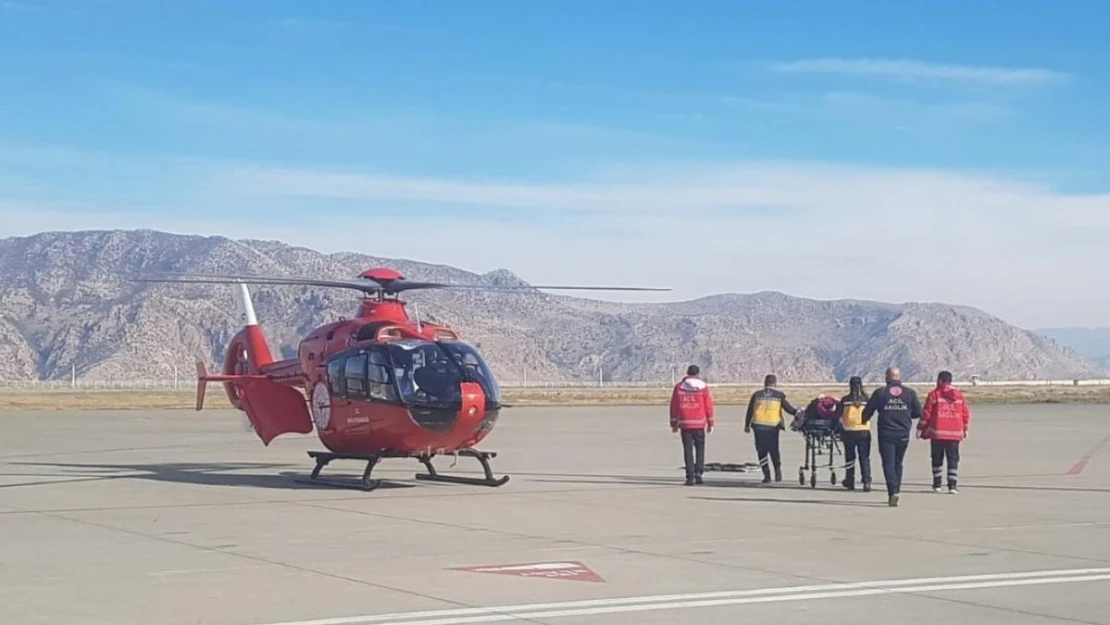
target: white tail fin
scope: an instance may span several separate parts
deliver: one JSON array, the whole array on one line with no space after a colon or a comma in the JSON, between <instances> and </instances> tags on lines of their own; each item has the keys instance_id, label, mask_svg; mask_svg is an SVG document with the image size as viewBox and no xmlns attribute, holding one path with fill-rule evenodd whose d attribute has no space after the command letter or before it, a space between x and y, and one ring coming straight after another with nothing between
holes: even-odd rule
<instances>
[{"instance_id":1,"label":"white tail fin","mask_svg":"<svg viewBox=\"0 0 1110 625\"><path fill-rule=\"evenodd\" d=\"M243 318L243 326L257 326L258 322L251 297L250 293L245 283L239 283L240 297L240 302Z\"/></svg>"}]
</instances>

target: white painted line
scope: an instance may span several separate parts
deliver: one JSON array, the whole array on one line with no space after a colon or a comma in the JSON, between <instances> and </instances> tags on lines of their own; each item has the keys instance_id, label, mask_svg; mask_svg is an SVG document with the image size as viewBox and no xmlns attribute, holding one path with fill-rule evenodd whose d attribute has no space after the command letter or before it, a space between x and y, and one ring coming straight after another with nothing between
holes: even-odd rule
<instances>
[{"instance_id":1,"label":"white painted line","mask_svg":"<svg viewBox=\"0 0 1110 625\"><path fill-rule=\"evenodd\" d=\"M1077 522L1075 523L1041 524L998 526L982 528L978 531L1003 531L1033 529L1053 529L1077 527L1087 527L1107 525L1109 523L1103 522ZM965 532L970 531L977 531L974 527L970 529L956 529L951 531Z\"/></svg>"},{"instance_id":2,"label":"white painted line","mask_svg":"<svg viewBox=\"0 0 1110 625\"><path fill-rule=\"evenodd\" d=\"M1110 574L1097 575L1013 580L1001 580L961 584L943 584L888 588L795 594L699 601L655 603L639 605L618 605L579 609L524 612L414 621L408 620L388 621L381 625L457 625L495 622L522 619L536 619L635 612L713 607L729 605L868 596L872 595L986 588L1110 580Z\"/></svg>"},{"instance_id":3,"label":"white painted line","mask_svg":"<svg viewBox=\"0 0 1110 625\"><path fill-rule=\"evenodd\" d=\"M526 604L343 617L273 623L265 625L456 625L503 621L524 618L547 618L667 609L683 609L754 603L935 591L1110 580L1110 568L1088 568L909 579L827 584L700 593L625 597L550 603Z\"/></svg>"}]
</instances>

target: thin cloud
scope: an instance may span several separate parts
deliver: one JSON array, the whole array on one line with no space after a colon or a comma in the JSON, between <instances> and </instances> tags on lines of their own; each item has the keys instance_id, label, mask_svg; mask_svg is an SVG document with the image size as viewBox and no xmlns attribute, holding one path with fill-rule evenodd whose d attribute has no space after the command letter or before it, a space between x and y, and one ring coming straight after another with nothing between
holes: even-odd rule
<instances>
[{"instance_id":1,"label":"thin cloud","mask_svg":"<svg viewBox=\"0 0 1110 625\"><path fill-rule=\"evenodd\" d=\"M0 10L11 11L19 11L36 12L49 10L44 5L23 0L0 0Z\"/></svg>"},{"instance_id":2,"label":"thin cloud","mask_svg":"<svg viewBox=\"0 0 1110 625\"><path fill-rule=\"evenodd\" d=\"M828 92L822 98L822 112L861 120L876 121L879 117L906 120L923 120L987 122L1011 118L1018 114L1013 110L1002 106L980 102L926 103L909 100L883 97L865 93L847 92Z\"/></svg>"},{"instance_id":3,"label":"thin cloud","mask_svg":"<svg viewBox=\"0 0 1110 625\"><path fill-rule=\"evenodd\" d=\"M1067 194L1019 180L946 171L764 161L760 162L661 163L649 168L625 166L567 182L405 176L390 172L352 173L226 163L158 164L165 179L137 181L128 167L107 168L85 188L69 183L67 196L45 197L9 190L7 203L0 196L0 237L31 233L45 228L148 228L249 238L273 238L327 252L344 250L458 266L478 272L506 266L533 282L589 282L672 286L677 290L651 298L691 298L715 293L777 290L811 297L943 301L976 306L1027 326L1092 323L1110 317L1110 293L1099 289L1076 289L1073 284L1098 284L1110 259L1110 249L1094 238L1076 239L1078 232L1110 232L1110 194ZM126 198L104 195L108 187L129 189Z\"/></svg>"},{"instance_id":4,"label":"thin cloud","mask_svg":"<svg viewBox=\"0 0 1110 625\"><path fill-rule=\"evenodd\" d=\"M1014 85L1037 86L1070 80L1070 74L1039 68L1009 68L1001 67L930 63L917 60L864 58L860 59L821 58L772 63L771 69L784 73L835 74L879 76L903 80L940 80L993 85Z\"/></svg>"}]
</instances>

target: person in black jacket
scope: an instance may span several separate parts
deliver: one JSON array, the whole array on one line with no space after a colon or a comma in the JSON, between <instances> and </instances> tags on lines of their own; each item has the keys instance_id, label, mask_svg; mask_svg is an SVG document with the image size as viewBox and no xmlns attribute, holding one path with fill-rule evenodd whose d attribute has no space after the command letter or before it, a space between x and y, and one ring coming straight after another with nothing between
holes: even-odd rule
<instances>
[{"instance_id":1,"label":"person in black jacket","mask_svg":"<svg viewBox=\"0 0 1110 625\"><path fill-rule=\"evenodd\" d=\"M922 406L914 389L902 385L900 369L892 366L886 372L886 386L876 390L869 399L862 415L862 422L869 423L872 416L878 415L877 439L888 496L888 505L897 507L901 488L904 457L914 428L913 420L921 418L923 411Z\"/></svg>"}]
</instances>

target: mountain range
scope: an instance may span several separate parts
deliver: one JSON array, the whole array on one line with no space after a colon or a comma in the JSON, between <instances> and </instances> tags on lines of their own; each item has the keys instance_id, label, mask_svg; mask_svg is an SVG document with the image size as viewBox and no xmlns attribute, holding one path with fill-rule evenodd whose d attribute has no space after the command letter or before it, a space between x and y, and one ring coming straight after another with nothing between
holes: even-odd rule
<instances>
[{"instance_id":1,"label":"mountain range","mask_svg":"<svg viewBox=\"0 0 1110 625\"><path fill-rule=\"evenodd\" d=\"M405 297L422 319L449 324L482 349L497 375L509 382L632 381L669 382L688 363L698 363L711 381L752 382L773 370L782 382L845 380L853 374L875 381L891 363L900 365L907 380L930 380L939 369L950 369L960 380L977 373L982 379L1085 378L1101 375L1100 366L1056 339L1014 326L981 310L949 304L811 300L772 292L715 295L684 302L640 304L616 303L528 290L523 292L417 291ZM241 322L232 286L135 283L128 276L156 272L222 273L349 278L370 267L393 267L409 279L490 284L527 284L506 268L481 275L448 266L350 253L327 254L279 242L177 234L146 230L47 232L0 241L0 380L83 379L169 379L176 371L188 378L198 357L213 366L222 363L224 347ZM293 356L299 338L318 325L353 314L359 297L355 292L295 286L252 286L258 317L276 355Z\"/></svg>"},{"instance_id":2,"label":"mountain range","mask_svg":"<svg viewBox=\"0 0 1110 625\"><path fill-rule=\"evenodd\" d=\"M1101 369L1110 369L1110 327L1088 328L1074 327L1039 328L1038 333L1051 338L1063 345L1073 349L1082 356L1091 360Z\"/></svg>"}]
</instances>

